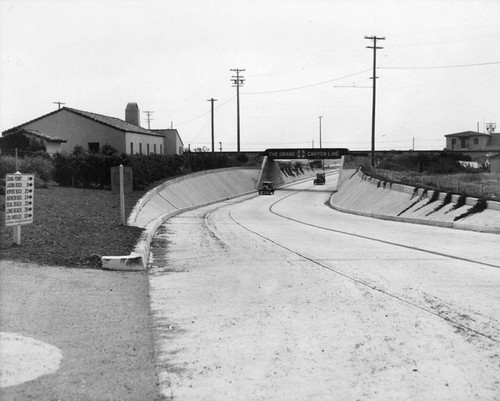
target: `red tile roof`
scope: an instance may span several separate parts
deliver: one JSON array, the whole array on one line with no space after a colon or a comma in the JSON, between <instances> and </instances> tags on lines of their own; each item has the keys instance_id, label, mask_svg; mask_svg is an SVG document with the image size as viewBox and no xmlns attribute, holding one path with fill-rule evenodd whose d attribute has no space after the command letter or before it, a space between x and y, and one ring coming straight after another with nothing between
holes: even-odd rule
<instances>
[{"instance_id":1,"label":"red tile roof","mask_svg":"<svg viewBox=\"0 0 500 401\"><path fill-rule=\"evenodd\" d=\"M15 132L19 129L34 122L42 119L48 116L64 111L76 114L82 117L87 118L101 124L106 125L124 132L130 132L155 136L163 136L160 134L155 132L127 122L118 118L102 115L95 113L79 110L67 107L62 108L54 111L7 130L2 133L8 135Z\"/></svg>"},{"instance_id":2,"label":"red tile roof","mask_svg":"<svg viewBox=\"0 0 500 401\"><path fill-rule=\"evenodd\" d=\"M131 132L150 135L159 136L163 136L156 133L151 130L145 129L141 127L127 122L118 118L101 115L96 113L88 112L67 107L63 107L62 110L66 110L105 125L110 126L124 132Z\"/></svg>"},{"instance_id":3,"label":"red tile roof","mask_svg":"<svg viewBox=\"0 0 500 401\"><path fill-rule=\"evenodd\" d=\"M21 127L13 130L9 130L9 135L20 133L27 133L40 138L46 140L50 142L63 143L67 142L67 140L65 139L59 138L40 131L38 130L30 129L26 129Z\"/></svg>"}]
</instances>

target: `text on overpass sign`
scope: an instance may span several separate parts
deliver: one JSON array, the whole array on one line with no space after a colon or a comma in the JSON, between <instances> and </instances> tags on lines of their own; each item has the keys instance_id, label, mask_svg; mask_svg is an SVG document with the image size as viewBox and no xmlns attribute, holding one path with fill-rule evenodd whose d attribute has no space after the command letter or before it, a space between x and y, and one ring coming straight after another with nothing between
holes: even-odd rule
<instances>
[{"instance_id":1,"label":"text on overpass sign","mask_svg":"<svg viewBox=\"0 0 500 401\"><path fill-rule=\"evenodd\" d=\"M35 179L33 174L7 174L6 177L5 200L5 226L13 226L33 223L34 197L34 187Z\"/></svg>"},{"instance_id":2,"label":"text on overpass sign","mask_svg":"<svg viewBox=\"0 0 500 401\"><path fill-rule=\"evenodd\" d=\"M275 159L340 159L343 155L347 155L349 152L347 148L298 148L296 149L267 149L265 152L266 155Z\"/></svg>"}]
</instances>

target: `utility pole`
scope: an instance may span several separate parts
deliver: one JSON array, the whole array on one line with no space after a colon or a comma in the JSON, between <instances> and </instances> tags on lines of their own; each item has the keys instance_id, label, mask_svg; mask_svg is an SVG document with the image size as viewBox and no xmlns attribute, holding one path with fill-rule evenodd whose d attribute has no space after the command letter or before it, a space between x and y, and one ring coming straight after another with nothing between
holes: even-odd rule
<instances>
[{"instance_id":1,"label":"utility pole","mask_svg":"<svg viewBox=\"0 0 500 401\"><path fill-rule=\"evenodd\" d=\"M58 109L62 108L61 107L61 105L65 105L65 103L61 102L52 102L53 104L57 104L58 105Z\"/></svg>"},{"instance_id":2,"label":"utility pole","mask_svg":"<svg viewBox=\"0 0 500 401\"><path fill-rule=\"evenodd\" d=\"M372 167L375 166L375 121L376 99L376 79L378 78L376 75L376 49L383 49L383 47L377 47L377 40L385 40L385 37L369 36L364 36L365 39L373 40L373 46L367 46L367 48L373 49L373 76L370 78L373 79L372 114L372 124L371 147L371 163Z\"/></svg>"},{"instance_id":3,"label":"utility pole","mask_svg":"<svg viewBox=\"0 0 500 401\"><path fill-rule=\"evenodd\" d=\"M152 114L155 112L151 111L142 111L147 115L148 131L150 128L150 121L152 120L151 115Z\"/></svg>"},{"instance_id":4,"label":"utility pole","mask_svg":"<svg viewBox=\"0 0 500 401\"><path fill-rule=\"evenodd\" d=\"M218 100L216 99L212 98L208 100L207 101L211 102L211 138L212 154L214 151L214 102Z\"/></svg>"},{"instance_id":5,"label":"utility pole","mask_svg":"<svg viewBox=\"0 0 500 401\"><path fill-rule=\"evenodd\" d=\"M322 136L321 127L321 123L323 116L319 116L319 147L321 150L322 146Z\"/></svg>"},{"instance_id":6,"label":"utility pole","mask_svg":"<svg viewBox=\"0 0 500 401\"><path fill-rule=\"evenodd\" d=\"M240 152L240 121L239 100L239 90L240 86L242 86L245 80L243 76L240 76L240 72L244 72L246 70L244 69L232 69L229 71L232 71L236 72L236 76L232 76L231 80L234 84L232 86L237 88L237 152Z\"/></svg>"}]
</instances>

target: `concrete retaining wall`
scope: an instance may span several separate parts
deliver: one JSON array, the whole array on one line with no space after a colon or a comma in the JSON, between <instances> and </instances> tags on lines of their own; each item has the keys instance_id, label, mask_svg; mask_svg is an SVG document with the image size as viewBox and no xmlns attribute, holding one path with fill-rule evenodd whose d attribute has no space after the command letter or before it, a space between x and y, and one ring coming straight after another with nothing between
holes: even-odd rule
<instances>
[{"instance_id":1,"label":"concrete retaining wall","mask_svg":"<svg viewBox=\"0 0 500 401\"><path fill-rule=\"evenodd\" d=\"M467 198L465 206L452 210L458 199L456 195L452 196L452 202L435 212L447 193L438 193L438 200L430 202L434 191L427 191L406 185L385 183L365 175L360 170L344 170L342 174L344 178L340 183L338 190L332 197L330 201L331 206L340 211L366 216L390 220L478 231L500 233L500 202L488 202L488 207L485 211L454 221L454 218L461 215L467 211L477 202L477 198Z\"/></svg>"}]
</instances>

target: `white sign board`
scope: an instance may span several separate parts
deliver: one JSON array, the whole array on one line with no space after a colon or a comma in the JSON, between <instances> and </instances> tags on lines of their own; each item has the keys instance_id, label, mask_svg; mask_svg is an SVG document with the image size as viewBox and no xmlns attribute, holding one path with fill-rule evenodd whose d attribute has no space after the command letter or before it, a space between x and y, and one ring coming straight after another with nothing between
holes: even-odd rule
<instances>
[{"instance_id":1,"label":"white sign board","mask_svg":"<svg viewBox=\"0 0 500 401\"><path fill-rule=\"evenodd\" d=\"M35 179L33 174L21 174L18 173L14 174L6 174L5 201L5 226L13 226L33 223L34 197L34 187Z\"/></svg>"}]
</instances>

